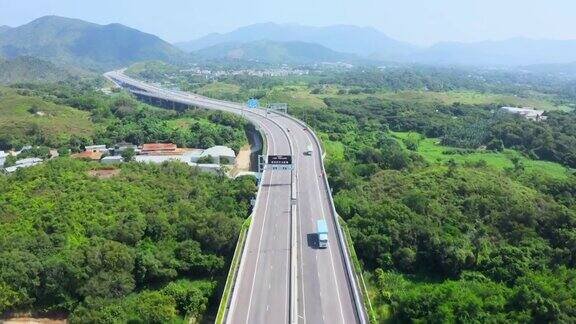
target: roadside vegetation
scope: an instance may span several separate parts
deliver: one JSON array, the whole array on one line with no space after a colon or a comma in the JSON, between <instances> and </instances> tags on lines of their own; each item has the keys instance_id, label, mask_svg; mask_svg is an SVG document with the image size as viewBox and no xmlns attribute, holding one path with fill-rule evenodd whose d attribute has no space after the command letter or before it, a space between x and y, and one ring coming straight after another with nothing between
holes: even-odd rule
<instances>
[{"instance_id":1,"label":"roadside vegetation","mask_svg":"<svg viewBox=\"0 0 576 324\"><path fill-rule=\"evenodd\" d=\"M217 290L227 272L226 266L233 253L239 231L250 210L250 201L254 196L256 187L253 179L244 177L234 180L201 172L180 163L153 165L133 163L123 164L113 177L97 177L91 170L102 169L100 164L60 158L36 167L20 170L13 176L0 178L0 312L33 310L37 312L70 313L70 321L74 323L98 323L141 322L150 323L183 322L185 318L200 318L218 302Z\"/></svg>"}]
</instances>

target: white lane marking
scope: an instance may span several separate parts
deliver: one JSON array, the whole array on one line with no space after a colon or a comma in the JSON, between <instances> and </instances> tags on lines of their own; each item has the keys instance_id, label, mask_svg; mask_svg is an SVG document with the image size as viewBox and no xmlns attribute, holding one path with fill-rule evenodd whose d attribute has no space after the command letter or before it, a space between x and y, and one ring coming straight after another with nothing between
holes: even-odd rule
<instances>
[{"instance_id":1,"label":"white lane marking","mask_svg":"<svg viewBox=\"0 0 576 324\"><path fill-rule=\"evenodd\" d=\"M333 250L329 245L328 249L330 254L330 261L332 269L332 272L336 286L336 290L338 298L338 301L340 312L342 323L345 323L341 298L338 281L336 276L336 272L334 264L334 257L332 251ZM320 184L319 186L318 176L314 176L319 200L321 203L321 208L322 218L325 219L324 205L322 202L322 194L320 190ZM313 161L314 167L314 172L318 175L317 166L316 161ZM321 154L320 153L319 149L317 154ZM311 135L307 134L307 138Z\"/></svg>"},{"instance_id":2,"label":"white lane marking","mask_svg":"<svg viewBox=\"0 0 576 324\"><path fill-rule=\"evenodd\" d=\"M259 260L263 234L267 218L266 216L268 208L268 204L271 188L272 187L268 187L266 194L265 207L263 217L264 218L262 224L258 245L255 268L252 280L252 283L250 292L246 319L246 323L249 323L250 311L251 307L254 287L256 275L258 271L259 264ZM274 140L270 132L270 148L275 149L275 145ZM274 176L274 173L271 173L269 180L269 185L270 185ZM268 132L270 131L265 128Z\"/></svg>"}]
</instances>

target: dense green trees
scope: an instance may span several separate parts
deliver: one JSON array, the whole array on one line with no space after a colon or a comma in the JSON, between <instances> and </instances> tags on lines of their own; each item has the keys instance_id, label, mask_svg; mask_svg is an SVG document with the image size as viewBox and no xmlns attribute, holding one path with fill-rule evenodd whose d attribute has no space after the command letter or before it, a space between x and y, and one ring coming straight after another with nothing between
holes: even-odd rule
<instances>
[{"instance_id":1,"label":"dense green trees","mask_svg":"<svg viewBox=\"0 0 576 324\"><path fill-rule=\"evenodd\" d=\"M204 313L215 292L214 277L223 273L226 260L231 255L242 221L249 214L250 200L255 194L255 182L249 178L233 180L199 172L183 164L171 163L161 165L123 164L119 174L111 178L99 178L99 165L64 158L50 161L40 166L19 171L8 177L0 177L0 311L27 309L72 312L71 322L114 322L121 321L158 322L174 321L185 316L198 316Z\"/></svg>"}]
</instances>

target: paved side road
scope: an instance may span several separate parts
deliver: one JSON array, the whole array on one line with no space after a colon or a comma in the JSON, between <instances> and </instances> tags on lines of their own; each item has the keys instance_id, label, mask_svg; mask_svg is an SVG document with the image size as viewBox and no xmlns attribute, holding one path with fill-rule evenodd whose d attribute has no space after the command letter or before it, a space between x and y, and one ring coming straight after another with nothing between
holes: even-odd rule
<instances>
[{"instance_id":1,"label":"paved side road","mask_svg":"<svg viewBox=\"0 0 576 324\"><path fill-rule=\"evenodd\" d=\"M106 73L107 77L141 92L160 98L210 109L218 109L243 115L263 130L266 136L268 154L293 154L295 183L291 183L291 173L286 171L265 171L262 178L262 187L248 234L227 319L227 323L288 323L290 319L290 237L291 231L290 204L291 190L294 185L297 195L296 206L297 268L297 323L348 323L363 322L363 315L357 313L350 279L346 270L343 248L337 236L337 225L334 220L328 189L324 184L321 151L309 130L289 117L274 113L268 114L262 109L246 109L243 105L217 100L179 91L170 91L129 78L118 71ZM329 226L329 248L318 250L315 232L316 220L324 218ZM303 155L307 145L313 145L313 156Z\"/></svg>"}]
</instances>

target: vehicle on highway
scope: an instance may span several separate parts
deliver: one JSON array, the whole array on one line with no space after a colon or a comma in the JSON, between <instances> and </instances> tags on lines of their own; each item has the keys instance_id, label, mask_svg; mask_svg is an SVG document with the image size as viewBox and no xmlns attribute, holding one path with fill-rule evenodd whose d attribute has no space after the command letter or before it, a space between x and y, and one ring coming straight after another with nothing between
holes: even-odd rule
<instances>
[{"instance_id":1,"label":"vehicle on highway","mask_svg":"<svg viewBox=\"0 0 576 324\"><path fill-rule=\"evenodd\" d=\"M321 219L317 221L317 226L318 246L320 248L327 248L328 244L328 228L325 219Z\"/></svg>"},{"instance_id":2,"label":"vehicle on highway","mask_svg":"<svg viewBox=\"0 0 576 324\"><path fill-rule=\"evenodd\" d=\"M313 151L313 146L310 144L308 144L304 153L306 155L312 155Z\"/></svg>"}]
</instances>

